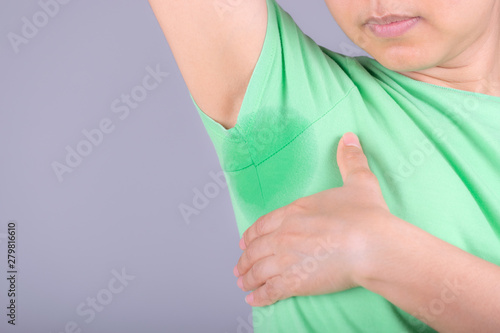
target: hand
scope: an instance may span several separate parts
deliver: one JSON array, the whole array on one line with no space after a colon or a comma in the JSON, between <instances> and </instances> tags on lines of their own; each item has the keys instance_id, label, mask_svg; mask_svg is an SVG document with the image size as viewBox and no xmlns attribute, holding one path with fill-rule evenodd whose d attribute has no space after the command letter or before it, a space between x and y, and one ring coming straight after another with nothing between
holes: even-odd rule
<instances>
[{"instance_id":1,"label":"hand","mask_svg":"<svg viewBox=\"0 0 500 333\"><path fill-rule=\"evenodd\" d=\"M358 277L369 260L365 249L370 246L368 240L384 230L384 226L392 222L392 216L384 199L376 176L371 172L366 158L355 135L348 131L339 142L337 153L337 160L344 184L342 187L329 189L297 200L288 205L275 210L261 217L243 233L240 246L244 251L234 269L234 274L239 277L237 283L243 291L255 290L245 298L251 306L265 306L293 296L317 295L335 292L359 286Z\"/></svg>"}]
</instances>

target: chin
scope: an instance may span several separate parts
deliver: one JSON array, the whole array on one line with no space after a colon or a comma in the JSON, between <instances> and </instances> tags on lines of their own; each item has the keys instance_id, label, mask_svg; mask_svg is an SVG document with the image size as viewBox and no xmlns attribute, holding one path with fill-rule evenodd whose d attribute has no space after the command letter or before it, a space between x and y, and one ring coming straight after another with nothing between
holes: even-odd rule
<instances>
[{"instance_id":1,"label":"chin","mask_svg":"<svg viewBox=\"0 0 500 333\"><path fill-rule=\"evenodd\" d=\"M377 50L377 52L369 53L375 59L385 67L393 71L401 72L416 71L432 67L428 65L433 62L425 54L425 50L405 47L406 48L396 48L394 47L389 50Z\"/></svg>"}]
</instances>

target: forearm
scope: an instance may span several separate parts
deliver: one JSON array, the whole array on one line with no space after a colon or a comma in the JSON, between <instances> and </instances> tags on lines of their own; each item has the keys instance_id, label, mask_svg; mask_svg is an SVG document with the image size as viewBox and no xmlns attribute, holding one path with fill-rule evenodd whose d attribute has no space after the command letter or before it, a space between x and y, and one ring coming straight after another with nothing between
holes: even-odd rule
<instances>
[{"instance_id":1,"label":"forearm","mask_svg":"<svg viewBox=\"0 0 500 333\"><path fill-rule=\"evenodd\" d=\"M387 239L380 239L375 243L378 248L368 256L368 262L359 281L360 285L382 296L397 306L440 332L500 332L500 267L468 253L431 235L424 231L394 216L391 230Z\"/></svg>"}]
</instances>

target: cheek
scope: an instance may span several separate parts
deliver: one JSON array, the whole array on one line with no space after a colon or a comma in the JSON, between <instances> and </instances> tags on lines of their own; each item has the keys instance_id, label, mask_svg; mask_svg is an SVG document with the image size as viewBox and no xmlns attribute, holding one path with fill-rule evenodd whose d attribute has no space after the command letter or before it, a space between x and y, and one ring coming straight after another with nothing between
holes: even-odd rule
<instances>
[{"instance_id":1,"label":"cheek","mask_svg":"<svg viewBox=\"0 0 500 333\"><path fill-rule=\"evenodd\" d=\"M332 16L339 26L345 31L349 31L356 27L357 24L360 24L361 17L362 15L363 5L362 1L344 0L325 0L327 6Z\"/></svg>"},{"instance_id":2,"label":"cheek","mask_svg":"<svg viewBox=\"0 0 500 333\"><path fill-rule=\"evenodd\" d=\"M366 37L363 33L363 28L358 17L354 16L355 10L350 10L343 12L339 11L335 12L334 18L337 24L345 34L349 38L356 44L361 47L366 43Z\"/></svg>"},{"instance_id":3,"label":"cheek","mask_svg":"<svg viewBox=\"0 0 500 333\"><path fill-rule=\"evenodd\" d=\"M426 2L427 10L424 17L426 17L428 25L436 32L449 38L457 37L460 38L466 38L471 35L484 28L491 16L492 2L491 0L472 1L468 0L443 0L439 1Z\"/></svg>"}]
</instances>

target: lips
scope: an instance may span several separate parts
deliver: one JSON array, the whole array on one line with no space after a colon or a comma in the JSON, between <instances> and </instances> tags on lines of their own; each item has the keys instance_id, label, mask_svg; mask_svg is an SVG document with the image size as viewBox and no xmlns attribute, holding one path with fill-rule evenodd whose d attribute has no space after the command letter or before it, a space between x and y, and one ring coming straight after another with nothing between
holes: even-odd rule
<instances>
[{"instance_id":1,"label":"lips","mask_svg":"<svg viewBox=\"0 0 500 333\"><path fill-rule=\"evenodd\" d=\"M399 37L403 35L417 25L421 18L420 16L414 17L408 16L390 15L387 16L379 17L380 18L374 17L369 18L365 24L372 32L376 36L380 38L394 38Z\"/></svg>"},{"instance_id":2,"label":"lips","mask_svg":"<svg viewBox=\"0 0 500 333\"><path fill-rule=\"evenodd\" d=\"M385 15L387 16L379 17L371 17L367 20L365 24L374 24L383 25L401 21L403 21L408 20L416 17L412 16L392 15Z\"/></svg>"}]
</instances>

